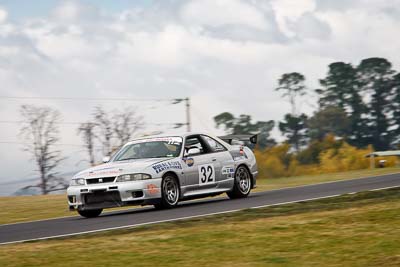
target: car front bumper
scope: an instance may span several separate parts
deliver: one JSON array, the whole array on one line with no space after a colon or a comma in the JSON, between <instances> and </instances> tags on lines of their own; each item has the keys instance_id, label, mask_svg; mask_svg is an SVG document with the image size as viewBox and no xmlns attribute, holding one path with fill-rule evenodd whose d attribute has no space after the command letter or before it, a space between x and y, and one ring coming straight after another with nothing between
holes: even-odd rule
<instances>
[{"instance_id":1,"label":"car front bumper","mask_svg":"<svg viewBox=\"0 0 400 267\"><path fill-rule=\"evenodd\" d=\"M115 183L106 183L77 186L70 186L67 190L69 210L73 210L78 209L82 210L99 209L141 204L143 205L157 203L161 197L161 178L154 178L152 179L137 181Z\"/></svg>"}]
</instances>

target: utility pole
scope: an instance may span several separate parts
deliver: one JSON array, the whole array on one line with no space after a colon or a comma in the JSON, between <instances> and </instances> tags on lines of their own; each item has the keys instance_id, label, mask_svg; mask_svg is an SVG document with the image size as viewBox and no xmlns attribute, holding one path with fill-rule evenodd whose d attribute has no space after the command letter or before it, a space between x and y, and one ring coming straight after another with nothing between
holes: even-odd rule
<instances>
[{"instance_id":1,"label":"utility pole","mask_svg":"<svg viewBox=\"0 0 400 267\"><path fill-rule=\"evenodd\" d=\"M190 110L190 100L188 96L186 99L185 97L186 107L186 119L187 131L189 132L191 131L191 127Z\"/></svg>"}]
</instances>

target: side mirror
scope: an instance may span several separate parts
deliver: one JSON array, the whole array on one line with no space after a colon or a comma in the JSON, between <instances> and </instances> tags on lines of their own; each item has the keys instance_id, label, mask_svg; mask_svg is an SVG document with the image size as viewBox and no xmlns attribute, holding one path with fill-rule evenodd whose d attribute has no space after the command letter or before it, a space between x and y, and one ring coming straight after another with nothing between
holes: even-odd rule
<instances>
[{"instance_id":1,"label":"side mirror","mask_svg":"<svg viewBox=\"0 0 400 267\"><path fill-rule=\"evenodd\" d=\"M104 157L103 157L102 161L104 162L102 163L106 163L109 162L111 158L109 157L111 156L106 156Z\"/></svg>"},{"instance_id":2,"label":"side mirror","mask_svg":"<svg viewBox=\"0 0 400 267\"><path fill-rule=\"evenodd\" d=\"M201 152L199 148L189 148L189 149L186 153L187 156L194 155L202 153Z\"/></svg>"}]
</instances>

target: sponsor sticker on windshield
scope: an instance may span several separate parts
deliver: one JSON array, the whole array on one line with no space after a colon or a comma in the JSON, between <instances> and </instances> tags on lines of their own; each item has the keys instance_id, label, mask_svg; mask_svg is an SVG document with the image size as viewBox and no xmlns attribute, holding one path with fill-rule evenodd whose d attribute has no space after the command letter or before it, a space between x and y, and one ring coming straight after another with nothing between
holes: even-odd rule
<instances>
[{"instance_id":1,"label":"sponsor sticker on windshield","mask_svg":"<svg viewBox=\"0 0 400 267\"><path fill-rule=\"evenodd\" d=\"M156 138L143 139L132 142L135 144L139 143L156 142L165 142L172 145L178 145L182 143L183 141L181 137L158 137Z\"/></svg>"}]
</instances>

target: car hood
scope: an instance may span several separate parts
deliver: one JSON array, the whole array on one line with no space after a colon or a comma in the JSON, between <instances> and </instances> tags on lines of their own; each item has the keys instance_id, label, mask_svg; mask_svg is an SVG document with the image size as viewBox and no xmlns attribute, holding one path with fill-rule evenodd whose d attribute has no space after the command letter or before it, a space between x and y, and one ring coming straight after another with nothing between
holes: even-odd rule
<instances>
[{"instance_id":1,"label":"car hood","mask_svg":"<svg viewBox=\"0 0 400 267\"><path fill-rule=\"evenodd\" d=\"M82 171L75 175L75 178L86 178L107 177L118 176L118 175L135 172L140 172L154 164L155 164L171 159L169 158L152 158L150 159L140 159L130 160L118 162L111 162L99 165Z\"/></svg>"}]
</instances>

